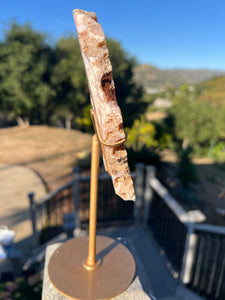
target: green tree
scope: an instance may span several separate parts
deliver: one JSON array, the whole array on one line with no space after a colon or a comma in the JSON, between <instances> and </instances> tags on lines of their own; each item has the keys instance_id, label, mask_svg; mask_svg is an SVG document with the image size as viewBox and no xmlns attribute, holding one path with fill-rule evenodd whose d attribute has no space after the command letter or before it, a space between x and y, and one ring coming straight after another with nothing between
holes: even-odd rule
<instances>
[{"instance_id":1,"label":"green tree","mask_svg":"<svg viewBox=\"0 0 225 300\"><path fill-rule=\"evenodd\" d=\"M139 118L145 111L147 107L148 103L144 101L143 95L144 95L143 87L135 83L134 78L133 69L136 63L134 58L129 56L127 52L122 48L119 42L112 39L107 39L107 45L109 49L110 57L113 69L113 76L115 84L117 100L122 112L124 121L124 127L131 127L135 119Z\"/></svg>"},{"instance_id":2,"label":"green tree","mask_svg":"<svg viewBox=\"0 0 225 300\"><path fill-rule=\"evenodd\" d=\"M71 35L67 38L61 38L56 44L55 51L56 59L56 63L53 69L52 74L52 83L56 92L55 101L58 105L56 112L56 115L64 115L65 119L71 112L74 120L73 124L77 123L76 122L76 118L81 118L84 108L90 103L87 81L83 63L81 56L79 44L77 39L74 39Z\"/></svg>"},{"instance_id":3,"label":"green tree","mask_svg":"<svg viewBox=\"0 0 225 300\"><path fill-rule=\"evenodd\" d=\"M0 43L0 107L3 113L8 113L21 120L27 118L34 124L46 123L49 124L53 118L65 118L68 125L72 119L74 127L87 129L88 107L90 100L86 76L77 37L76 40L71 36L59 40L55 46L50 46L46 41L46 37L42 33L34 31L29 24L23 26L18 24L13 23L5 35L5 40ZM133 80L133 68L135 63L122 48L119 42L109 39L108 44L112 64L118 102L124 116L124 126L131 126L135 118L139 116L144 111L147 104L142 99L142 88L137 86Z\"/></svg>"},{"instance_id":4,"label":"green tree","mask_svg":"<svg viewBox=\"0 0 225 300\"><path fill-rule=\"evenodd\" d=\"M215 106L211 105L210 103L206 103L197 101L182 101L171 109L171 111L174 117L175 134L177 138L181 140L182 142L183 149L186 149L190 146L195 148L202 147L209 147L211 143L217 141L218 137L219 139L220 132L218 120L218 111Z\"/></svg>"},{"instance_id":5,"label":"green tree","mask_svg":"<svg viewBox=\"0 0 225 300\"><path fill-rule=\"evenodd\" d=\"M3 111L12 115L21 120L25 118L29 118L34 123L46 122L52 111L53 98L55 95L54 91L49 83L50 79L51 67L54 60L54 53L50 46L48 46L42 33L36 32L27 24L23 26L13 23L6 33L4 41L0 43L0 106Z\"/></svg>"}]
</instances>

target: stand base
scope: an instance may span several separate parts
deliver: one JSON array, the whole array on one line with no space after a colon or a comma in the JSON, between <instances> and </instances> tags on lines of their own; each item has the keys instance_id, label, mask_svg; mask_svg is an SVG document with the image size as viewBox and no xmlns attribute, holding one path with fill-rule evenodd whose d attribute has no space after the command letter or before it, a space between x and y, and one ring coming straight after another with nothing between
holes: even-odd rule
<instances>
[{"instance_id":1,"label":"stand base","mask_svg":"<svg viewBox=\"0 0 225 300\"><path fill-rule=\"evenodd\" d=\"M109 299L118 295L127 289L133 280L135 272L135 263L132 255L126 247L117 241L107 237L97 236L96 239L96 254L97 264L95 269L91 270L87 270L83 265L88 253L88 237L82 237L69 240L60 246L53 254L50 259L48 267L48 272L50 280L54 287L63 295L72 299L88 300L99 299Z\"/></svg>"}]
</instances>

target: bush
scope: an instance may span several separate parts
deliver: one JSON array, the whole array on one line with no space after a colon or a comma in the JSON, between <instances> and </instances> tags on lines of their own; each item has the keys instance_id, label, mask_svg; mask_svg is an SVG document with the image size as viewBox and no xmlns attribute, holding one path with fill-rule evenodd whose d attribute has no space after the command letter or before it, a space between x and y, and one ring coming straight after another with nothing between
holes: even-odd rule
<instances>
[{"instance_id":1,"label":"bush","mask_svg":"<svg viewBox=\"0 0 225 300\"><path fill-rule=\"evenodd\" d=\"M211 157L216 160L219 161L225 161L225 143L221 142L219 142L219 143L215 145L215 146L210 149L210 154L209 152L210 157Z\"/></svg>"},{"instance_id":2,"label":"bush","mask_svg":"<svg viewBox=\"0 0 225 300\"><path fill-rule=\"evenodd\" d=\"M143 147L148 148L154 148L158 146L158 143L155 138L156 134L156 130L154 125L151 123L145 120L145 119L142 115L141 119L136 119L131 129L128 129L127 147L129 147L137 151L141 151Z\"/></svg>"},{"instance_id":3,"label":"bush","mask_svg":"<svg viewBox=\"0 0 225 300\"><path fill-rule=\"evenodd\" d=\"M180 163L179 161L179 163L178 176L182 183L185 188L186 188L190 185L189 184L195 180L196 180L196 169L191 160L191 154L192 152L190 148L186 148L188 149L182 150L179 153L178 151Z\"/></svg>"},{"instance_id":4,"label":"bush","mask_svg":"<svg viewBox=\"0 0 225 300\"><path fill-rule=\"evenodd\" d=\"M132 171L133 170L135 169L135 164L140 162L145 164L148 165L154 165L158 167L160 164L160 158L159 154L153 151L146 147L144 147L141 149L136 151L132 148L127 148L128 158L129 165Z\"/></svg>"},{"instance_id":5,"label":"bush","mask_svg":"<svg viewBox=\"0 0 225 300\"><path fill-rule=\"evenodd\" d=\"M0 284L0 299L5 300L5 299L12 300L17 300L15 299L22 300L37 300L41 299L42 289L42 281L39 274L36 274L31 276L26 280L22 278L16 278L15 281L12 281Z\"/></svg>"}]
</instances>

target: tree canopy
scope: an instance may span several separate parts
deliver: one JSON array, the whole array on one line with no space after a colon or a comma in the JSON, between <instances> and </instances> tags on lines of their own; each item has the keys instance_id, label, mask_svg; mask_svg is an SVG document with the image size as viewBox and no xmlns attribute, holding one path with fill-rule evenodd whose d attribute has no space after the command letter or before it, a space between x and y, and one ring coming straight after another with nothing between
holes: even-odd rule
<instances>
[{"instance_id":1,"label":"tree canopy","mask_svg":"<svg viewBox=\"0 0 225 300\"><path fill-rule=\"evenodd\" d=\"M186 101L181 105L177 105L173 110L175 118L175 133L177 137L183 141L184 149L188 146L206 145L210 145L210 143L217 141L220 133L218 124L216 116L217 112L215 107L209 104L205 106L205 103L199 102L192 102Z\"/></svg>"},{"instance_id":2,"label":"tree canopy","mask_svg":"<svg viewBox=\"0 0 225 300\"><path fill-rule=\"evenodd\" d=\"M217 87L224 81L224 76L204 83L198 84L195 86L182 85L180 88L175 94L173 98L173 105L169 112L173 119L174 132L175 138L181 141L183 149L190 147L196 152L204 149L209 152L212 148L222 141L224 141L225 133L225 107L221 105L222 93L221 89L216 92L218 93L212 94L216 91L214 87L215 82ZM219 93L220 97L218 101L216 100Z\"/></svg>"},{"instance_id":3,"label":"tree canopy","mask_svg":"<svg viewBox=\"0 0 225 300\"><path fill-rule=\"evenodd\" d=\"M13 117L28 118L32 124L50 124L53 119L68 117L73 120L73 125L76 127L82 125L82 119L87 117L87 108L90 103L88 87L83 63L77 38L71 36L67 37L63 37L57 41L55 45L48 44L45 34L33 30L29 24L23 25L13 23L6 33L5 38L0 44L0 109L5 113ZM143 93L142 88L136 85L133 80L133 68L135 64L135 60L128 55L118 42L112 39L108 39L107 42L113 69L113 73L116 89L117 98L124 117L125 126L131 126L134 120L145 108L145 104L142 100Z\"/></svg>"},{"instance_id":4,"label":"tree canopy","mask_svg":"<svg viewBox=\"0 0 225 300\"><path fill-rule=\"evenodd\" d=\"M29 118L36 122L40 123L45 122L50 109L50 104L54 95L50 82L51 65L53 62L53 50L45 41L45 37L42 33L34 32L28 24L23 26L13 23L9 31L6 32L5 41L1 42L0 47L0 106L3 111L10 113L16 117Z\"/></svg>"}]
</instances>

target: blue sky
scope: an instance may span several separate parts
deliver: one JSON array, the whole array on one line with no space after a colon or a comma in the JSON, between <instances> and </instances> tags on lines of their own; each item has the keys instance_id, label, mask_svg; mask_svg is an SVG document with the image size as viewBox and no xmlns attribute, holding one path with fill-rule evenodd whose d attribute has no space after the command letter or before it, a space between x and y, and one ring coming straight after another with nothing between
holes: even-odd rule
<instances>
[{"instance_id":1,"label":"blue sky","mask_svg":"<svg viewBox=\"0 0 225 300\"><path fill-rule=\"evenodd\" d=\"M225 0L142 0L136 1L128 0L95 1L93 0L65 0L61 1L53 0L8 0L1 1L0 10L0 37L3 38L3 28L6 28L10 21L15 20L20 23L30 22L33 28L48 33L53 40L57 40L60 36L71 34L76 35L76 31L72 15L72 10L78 8L90 11L95 11L106 35L120 41L123 47L131 56L135 56L139 63L147 63L162 68L205 68L225 70Z\"/></svg>"}]
</instances>

